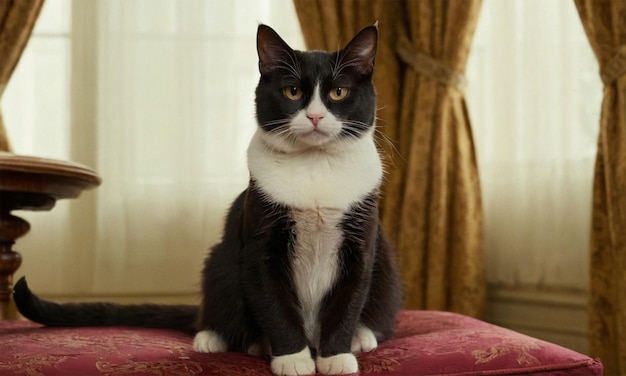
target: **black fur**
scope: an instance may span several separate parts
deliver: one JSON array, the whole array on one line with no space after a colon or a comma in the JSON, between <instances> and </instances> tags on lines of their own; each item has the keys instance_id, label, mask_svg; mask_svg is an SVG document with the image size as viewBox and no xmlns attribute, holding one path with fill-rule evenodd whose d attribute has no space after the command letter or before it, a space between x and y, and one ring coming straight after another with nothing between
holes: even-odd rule
<instances>
[{"instance_id":1,"label":"black fur","mask_svg":"<svg viewBox=\"0 0 626 376\"><path fill-rule=\"evenodd\" d=\"M392 336L395 317L401 305L401 284L390 247L384 237L379 220L378 203L379 193L376 189L344 213L340 225L343 235L338 253L338 274L335 284L325 296L319 315L320 331L319 344L313 344L306 338L300 304L294 285L291 272L296 236L292 208L279 204L260 188L252 176L249 186L233 203L228 213L221 242L215 245L205 261L202 277L202 302L200 307L143 305L124 306L106 303L58 304L41 300L31 293L23 278L16 284L14 295L18 309L26 318L51 326L123 325L177 328L181 330L211 330L220 334L227 343L229 350L244 352L253 344L269 342L273 356L297 353L308 345L324 357L349 352L353 333L360 323L375 332L378 341ZM337 103L324 98L324 104L344 124L340 137L357 138L374 125L375 109L375 92L371 81L373 70L377 32L375 25L364 29L343 50L333 53L320 51L306 52L294 51L269 27L260 25L258 37L259 66L261 77L256 92L257 119L260 127L267 132L275 132L286 125L281 120L305 107L310 100L316 83L327 92L338 86L350 89L347 100ZM285 100L280 88L291 85L298 86L304 93L299 101Z\"/></svg>"},{"instance_id":2,"label":"black fur","mask_svg":"<svg viewBox=\"0 0 626 376\"><path fill-rule=\"evenodd\" d=\"M198 307L190 305L160 305L154 304L132 305L120 305L109 303L74 303L58 304L40 299L29 290L26 280L23 276L14 287L14 298L17 308L23 316L33 321L49 326L66 326L70 327L89 326L107 326L116 325L159 328L169 328L189 332L195 332L194 321L197 315Z\"/></svg>"}]
</instances>

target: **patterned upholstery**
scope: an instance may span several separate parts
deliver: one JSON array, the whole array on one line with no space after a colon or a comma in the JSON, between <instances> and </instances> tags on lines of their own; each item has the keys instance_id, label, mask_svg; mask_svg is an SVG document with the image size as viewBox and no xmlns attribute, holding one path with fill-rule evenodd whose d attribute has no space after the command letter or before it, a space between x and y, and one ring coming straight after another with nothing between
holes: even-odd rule
<instances>
[{"instance_id":1,"label":"patterned upholstery","mask_svg":"<svg viewBox=\"0 0 626 376\"><path fill-rule=\"evenodd\" d=\"M176 331L113 327L87 328L46 328L28 321L0 321L0 375L193 375L252 376L271 375L267 358L235 353L201 354L191 350L192 337ZM381 343L376 350L358 355L360 375L518 375L522 374L541 375L602 375L602 365L599 361L570 350L471 318L453 313L432 311L404 311L399 315L395 339Z\"/></svg>"}]
</instances>

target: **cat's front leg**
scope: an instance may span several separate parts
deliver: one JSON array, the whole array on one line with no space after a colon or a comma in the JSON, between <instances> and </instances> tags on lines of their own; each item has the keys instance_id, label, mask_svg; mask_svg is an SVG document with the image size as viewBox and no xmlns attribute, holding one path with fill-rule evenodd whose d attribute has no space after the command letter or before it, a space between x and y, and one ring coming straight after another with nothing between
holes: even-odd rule
<instances>
[{"instance_id":1,"label":"cat's front leg","mask_svg":"<svg viewBox=\"0 0 626 376\"><path fill-rule=\"evenodd\" d=\"M358 309L351 309L328 310L325 315L321 316L321 333L318 354L316 360L317 371L323 374L331 375L357 373L358 371L358 363L356 358L351 351L353 340L353 335L356 333ZM333 310L341 319L331 318L327 316ZM334 305L336 309L340 299L332 299Z\"/></svg>"},{"instance_id":2,"label":"cat's front leg","mask_svg":"<svg viewBox=\"0 0 626 376\"><path fill-rule=\"evenodd\" d=\"M369 287L372 266L367 256L373 249L349 238L344 241L340 251L344 256L344 263L351 265L351 268L345 268L336 286L329 294L319 316L319 320L321 328L318 356L316 362L318 372L325 374L346 374L358 372L358 361L351 351L369 351L377 346L376 339L371 330L360 324L360 316L366 300Z\"/></svg>"},{"instance_id":3,"label":"cat's front leg","mask_svg":"<svg viewBox=\"0 0 626 376\"><path fill-rule=\"evenodd\" d=\"M358 371L358 363L356 357L351 353L352 335L350 329L342 328L327 336L322 336L316 362L317 371L323 374L331 375L357 373Z\"/></svg>"},{"instance_id":4,"label":"cat's front leg","mask_svg":"<svg viewBox=\"0 0 626 376\"><path fill-rule=\"evenodd\" d=\"M316 370L316 365L305 339L297 329L297 327L288 321L284 321L280 322L276 316L262 318L263 325L268 335L272 352L271 369L273 374L279 376L313 375Z\"/></svg>"},{"instance_id":5,"label":"cat's front leg","mask_svg":"<svg viewBox=\"0 0 626 376\"><path fill-rule=\"evenodd\" d=\"M288 280L283 280L278 276L270 277L267 267L251 268L246 270L250 275L246 275L243 283L248 303L259 325L269 341L272 354L271 367L273 374L280 376L314 375L316 368L313 358L302 329L303 325L298 310L297 302L292 298L293 294L285 290L288 285ZM260 279L267 282L263 284L259 284Z\"/></svg>"},{"instance_id":6,"label":"cat's front leg","mask_svg":"<svg viewBox=\"0 0 626 376\"><path fill-rule=\"evenodd\" d=\"M354 355L350 353L342 353L325 357L323 356L319 356L316 361L317 369L320 373L332 375L337 374L355 373L358 372L358 363ZM360 325L355 331L352 337L350 350L352 353L367 352L375 349L378 345L377 340L373 332L368 328L362 325Z\"/></svg>"}]
</instances>

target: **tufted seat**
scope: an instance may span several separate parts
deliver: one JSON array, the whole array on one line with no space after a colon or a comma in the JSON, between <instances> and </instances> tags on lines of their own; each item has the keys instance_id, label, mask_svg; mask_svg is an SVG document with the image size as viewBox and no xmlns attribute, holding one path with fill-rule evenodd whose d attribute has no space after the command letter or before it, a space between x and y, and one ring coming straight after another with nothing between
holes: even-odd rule
<instances>
[{"instance_id":1,"label":"tufted seat","mask_svg":"<svg viewBox=\"0 0 626 376\"><path fill-rule=\"evenodd\" d=\"M193 337L176 331L115 327L83 328L46 328L29 321L0 321L0 375L226 375L271 375L268 364L268 359L239 353L204 354L194 352L191 346ZM478 320L454 313L433 311L402 311L398 317L395 338L382 343L373 352L358 354L361 375L596 375L602 375L603 369L601 362L571 350Z\"/></svg>"}]
</instances>

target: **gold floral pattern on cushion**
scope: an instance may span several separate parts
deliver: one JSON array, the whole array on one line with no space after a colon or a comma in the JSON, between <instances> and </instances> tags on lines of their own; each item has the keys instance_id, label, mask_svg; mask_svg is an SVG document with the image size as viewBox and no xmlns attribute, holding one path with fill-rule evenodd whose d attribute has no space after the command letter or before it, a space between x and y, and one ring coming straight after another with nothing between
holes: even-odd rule
<instances>
[{"instance_id":1,"label":"gold floral pattern on cushion","mask_svg":"<svg viewBox=\"0 0 626 376\"><path fill-rule=\"evenodd\" d=\"M202 366L198 363L185 363L174 361L135 362L123 364L117 364L102 360L96 362L96 367L102 375L131 375L139 373L147 374L160 375L182 376L185 375L200 375L202 372Z\"/></svg>"},{"instance_id":2,"label":"gold floral pattern on cushion","mask_svg":"<svg viewBox=\"0 0 626 376\"><path fill-rule=\"evenodd\" d=\"M14 354L14 358L12 360L4 361L0 361L0 374L4 375L13 374L21 374L31 376L46 376L42 373L38 371L40 367L53 367L65 361L68 357L62 356L41 355L37 354L32 355Z\"/></svg>"},{"instance_id":3,"label":"gold floral pattern on cushion","mask_svg":"<svg viewBox=\"0 0 626 376\"><path fill-rule=\"evenodd\" d=\"M412 352L410 348L392 346L382 346L374 351L360 355L360 369L361 373L392 373L400 365L411 359L416 360L416 353Z\"/></svg>"},{"instance_id":4,"label":"gold floral pattern on cushion","mask_svg":"<svg viewBox=\"0 0 626 376\"><path fill-rule=\"evenodd\" d=\"M535 344L517 346L510 344L514 346L498 345L492 346L486 350L480 349L472 351L472 355L476 358L476 363L487 363L503 355L511 353L513 351L517 353L516 359L518 364L526 366L533 366L541 364L538 359L529 353L529 348L537 349L541 348Z\"/></svg>"},{"instance_id":5,"label":"gold floral pattern on cushion","mask_svg":"<svg viewBox=\"0 0 626 376\"><path fill-rule=\"evenodd\" d=\"M59 375L164 375L270 376L269 358L237 353L203 354L194 352L192 348L192 336L175 331L139 328L109 327L87 328L49 328L27 321L0 321L0 375L54 376ZM487 374L510 375L528 374L533 375L602 375L602 364L582 354L465 316L452 313L432 311L402 311L398 318L395 338L380 343L378 349L357 355L361 375L464 375Z\"/></svg>"}]
</instances>

